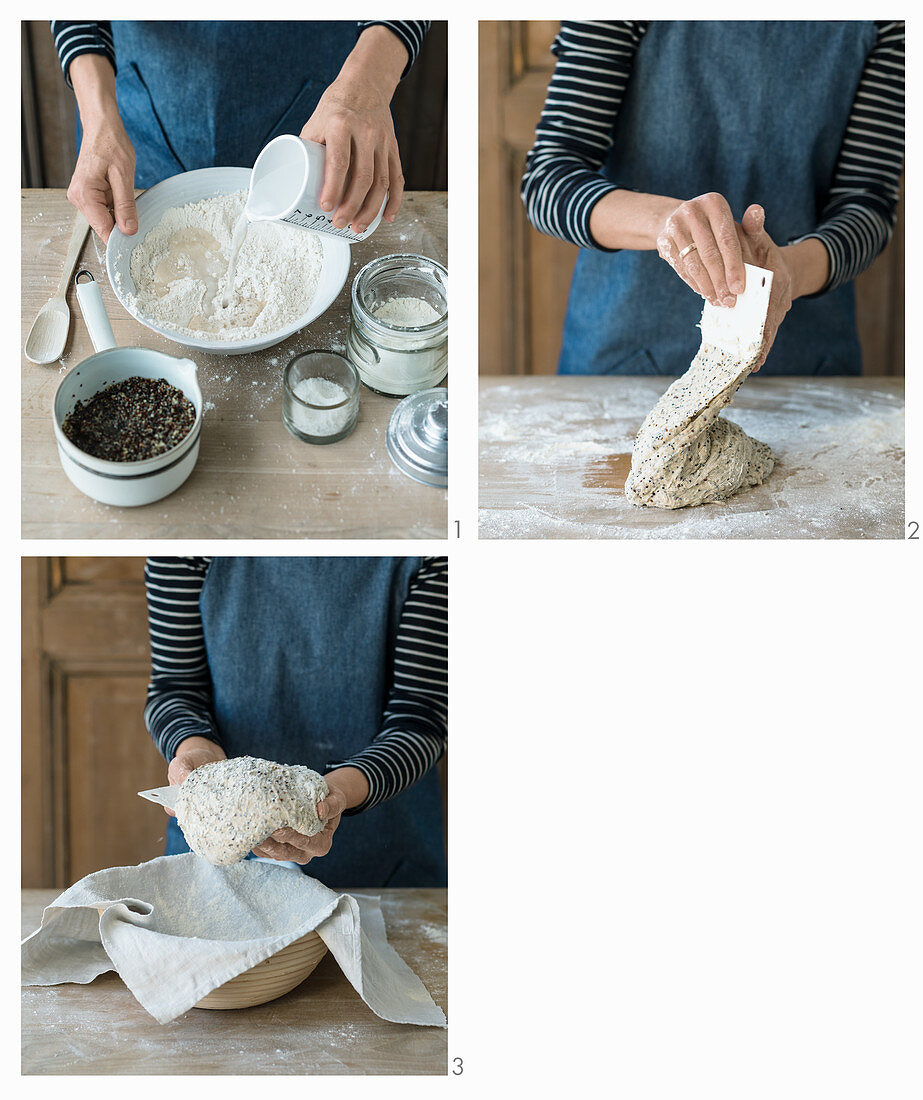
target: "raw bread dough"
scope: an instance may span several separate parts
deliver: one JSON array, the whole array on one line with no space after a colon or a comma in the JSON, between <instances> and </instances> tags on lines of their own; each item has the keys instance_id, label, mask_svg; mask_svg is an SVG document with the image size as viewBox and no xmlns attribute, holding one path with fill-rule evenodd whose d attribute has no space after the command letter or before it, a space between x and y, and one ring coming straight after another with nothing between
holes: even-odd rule
<instances>
[{"instance_id":1,"label":"raw bread dough","mask_svg":"<svg viewBox=\"0 0 923 1100\"><path fill-rule=\"evenodd\" d=\"M759 360L772 287L773 272L745 263L746 287L731 309L705 303L701 319L702 343L688 371L670 386L643 423L633 448L630 474L625 485L626 496L632 505L673 509L724 500L741 488L760 485L772 470L775 459L770 447L747 436L739 426L718 417Z\"/></svg>"},{"instance_id":2,"label":"raw bread dough","mask_svg":"<svg viewBox=\"0 0 923 1100\"><path fill-rule=\"evenodd\" d=\"M329 795L329 789L321 774L301 765L284 765L246 756L207 764L195 769L180 786L175 806L177 819L192 850L212 864L229 865L243 860L251 850L278 828L289 827L308 837L322 831L323 825L316 812L316 804Z\"/></svg>"},{"instance_id":3,"label":"raw bread dough","mask_svg":"<svg viewBox=\"0 0 923 1100\"><path fill-rule=\"evenodd\" d=\"M643 423L632 452L631 470L625 486L626 495L631 504L672 509L724 500L741 488L762 484L773 468L775 456L768 446L749 437L738 425L719 417L754 366L760 348L746 364L730 353L713 348L703 343L687 372L671 385Z\"/></svg>"}]
</instances>

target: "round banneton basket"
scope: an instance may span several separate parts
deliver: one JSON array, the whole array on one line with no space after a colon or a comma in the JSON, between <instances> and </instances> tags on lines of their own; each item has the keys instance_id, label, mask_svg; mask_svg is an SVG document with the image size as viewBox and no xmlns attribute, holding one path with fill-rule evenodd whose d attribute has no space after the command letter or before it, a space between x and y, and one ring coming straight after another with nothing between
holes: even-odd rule
<instances>
[{"instance_id":1,"label":"round banneton basket","mask_svg":"<svg viewBox=\"0 0 923 1100\"><path fill-rule=\"evenodd\" d=\"M326 953L327 947L316 931L311 931L270 957L214 989L193 1006L200 1009L227 1010L257 1006L281 997L303 982L314 970ZM106 909L98 909L101 916Z\"/></svg>"},{"instance_id":2,"label":"round banneton basket","mask_svg":"<svg viewBox=\"0 0 923 1100\"><path fill-rule=\"evenodd\" d=\"M312 973L328 949L316 931L312 931L272 956L213 990L193 1007L205 1009L237 1009L259 1005L283 996L300 984Z\"/></svg>"}]
</instances>

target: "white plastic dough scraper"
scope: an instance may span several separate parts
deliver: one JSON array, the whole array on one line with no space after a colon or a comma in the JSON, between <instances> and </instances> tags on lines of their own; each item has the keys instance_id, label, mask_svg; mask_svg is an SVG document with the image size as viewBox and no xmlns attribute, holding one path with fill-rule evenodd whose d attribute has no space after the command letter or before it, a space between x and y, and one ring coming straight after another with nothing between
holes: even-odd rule
<instances>
[{"instance_id":1,"label":"white plastic dough scraper","mask_svg":"<svg viewBox=\"0 0 923 1100\"><path fill-rule=\"evenodd\" d=\"M179 790L179 786L168 786L164 787L138 792L138 796L172 810L175 810L175 805Z\"/></svg>"},{"instance_id":2,"label":"white plastic dough scraper","mask_svg":"<svg viewBox=\"0 0 923 1100\"><path fill-rule=\"evenodd\" d=\"M761 345L771 292L773 273L767 269L745 264L746 276L746 290L738 296L733 307L718 307L705 303L699 327L702 333L703 343L724 351L738 359L744 364L753 358Z\"/></svg>"}]
</instances>

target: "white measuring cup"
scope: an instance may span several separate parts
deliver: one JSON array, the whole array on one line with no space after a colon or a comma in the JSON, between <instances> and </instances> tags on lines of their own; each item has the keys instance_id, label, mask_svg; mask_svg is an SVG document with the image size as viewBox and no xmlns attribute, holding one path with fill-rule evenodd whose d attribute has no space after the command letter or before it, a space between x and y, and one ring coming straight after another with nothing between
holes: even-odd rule
<instances>
[{"instance_id":1,"label":"white measuring cup","mask_svg":"<svg viewBox=\"0 0 923 1100\"><path fill-rule=\"evenodd\" d=\"M330 215L321 209L319 198L323 186L326 150L324 145L291 135L281 135L268 143L257 157L251 172L249 196L246 206L246 215L249 221L278 220L320 233L336 236L353 243L363 241L373 233L381 221L388 198L387 193L376 217L362 233L356 233L351 226L336 228Z\"/></svg>"},{"instance_id":2,"label":"white measuring cup","mask_svg":"<svg viewBox=\"0 0 923 1100\"><path fill-rule=\"evenodd\" d=\"M140 506L162 499L180 487L191 474L198 456L204 406L203 396L197 380L197 365L189 359L179 359L159 351L138 347L117 347L98 286L90 272L82 270L75 277L77 298L96 353L88 357L66 374L58 386L53 403L53 423L60 461L67 477L79 490L98 502L119 506ZM80 450L64 434L63 423L78 401L85 401L112 383L124 381L131 377L163 379L183 392L195 407L196 419L186 438L164 453L145 460L120 462L96 458Z\"/></svg>"}]
</instances>

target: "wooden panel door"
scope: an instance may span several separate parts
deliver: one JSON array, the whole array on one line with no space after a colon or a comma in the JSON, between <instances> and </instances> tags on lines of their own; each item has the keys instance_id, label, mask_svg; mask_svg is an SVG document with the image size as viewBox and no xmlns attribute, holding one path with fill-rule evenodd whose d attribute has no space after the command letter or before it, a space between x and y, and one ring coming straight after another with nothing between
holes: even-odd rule
<instances>
[{"instance_id":1,"label":"wooden panel door","mask_svg":"<svg viewBox=\"0 0 923 1100\"><path fill-rule=\"evenodd\" d=\"M479 29L479 226L479 361L482 374L555 373L570 278L578 249L534 231L527 221L519 193L520 182L555 61L549 48L561 24L557 21L481 21Z\"/></svg>"},{"instance_id":2,"label":"wooden panel door","mask_svg":"<svg viewBox=\"0 0 923 1100\"><path fill-rule=\"evenodd\" d=\"M150 668L142 558L73 558L22 558L22 881L26 887L63 887L99 868L139 863L162 853L166 819L161 809L138 798L136 791L165 784L166 767L144 728L143 709Z\"/></svg>"},{"instance_id":3,"label":"wooden panel door","mask_svg":"<svg viewBox=\"0 0 923 1100\"><path fill-rule=\"evenodd\" d=\"M576 248L538 233L528 224L519 195L520 181L555 62L549 48L560 25L558 21L481 21L479 28L479 370L485 374L543 374L555 372ZM901 201L892 244L857 281L857 319L866 375L902 375L904 371L904 205Z\"/></svg>"}]
</instances>

